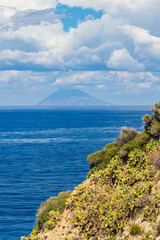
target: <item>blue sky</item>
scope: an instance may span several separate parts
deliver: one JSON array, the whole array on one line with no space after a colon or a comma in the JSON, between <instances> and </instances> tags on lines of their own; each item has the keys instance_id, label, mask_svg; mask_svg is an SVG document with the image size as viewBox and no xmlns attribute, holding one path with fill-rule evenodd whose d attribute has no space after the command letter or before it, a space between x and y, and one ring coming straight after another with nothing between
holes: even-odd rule
<instances>
[{"instance_id":1,"label":"blue sky","mask_svg":"<svg viewBox=\"0 0 160 240\"><path fill-rule=\"evenodd\" d=\"M160 100L160 30L159 26L160 18L160 0L154 0L79 0L28 0L27 2L23 0L0 0L0 105L34 105L58 89L65 86L71 86L82 90L95 97L107 102L118 105L150 105Z\"/></svg>"}]
</instances>

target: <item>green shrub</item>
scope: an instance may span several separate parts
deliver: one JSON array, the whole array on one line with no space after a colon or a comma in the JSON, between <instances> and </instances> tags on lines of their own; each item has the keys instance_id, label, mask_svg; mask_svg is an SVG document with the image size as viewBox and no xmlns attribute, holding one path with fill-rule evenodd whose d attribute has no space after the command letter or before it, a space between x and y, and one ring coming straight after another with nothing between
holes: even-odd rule
<instances>
[{"instance_id":1,"label":"green shrub","mask_svg":"<svg viewBox=\"0 0 160 240\"><path fill-rule=\"evenodd\" d=\"M125 161L128 157L128 155L132 150L139 149L143 149L143 146L145 146L149 140L150 138L150 136L145 132L141 132L143 133L139 133L134 139L130 141L125 144L120 148L119 153L120 158L124 159Z\"/></svg>"},{"instance_id":2,"label":"green shrub","mask_svg":"<svg viewBox=\"0 0 160 240\"><path fill-rule=\"evenodd\" d=\"M136 130L132 129L127 129L126 127L122 127L121 131L121 135L118 137L117 138L117 139L121 146L122 146L129 141L133 140L137 135L138 134Z\"/></svg>"},{"instance_id":3,"label":"green shrub","mask_svg":"<svg viewBox=\"0 0 160 240\"><path fill-rule=\"evenodd\" d=\"M160 222L157 226L157 234L160 235Z\"/></svg>"},{"instance_id":4,"label":"green shrub","mask_svg":"<svg viewBox=\"0 0 160 240\"><path fill-rule=\"evenodd\" d=\"M108 159L108 155L106 155L106 151L104 150L105 149L101 150L97 152L93 153L88 156L87 161L90 163L91 167L96 165L103 161L104 159L107 163Z\"/></svg>"},{"instance_id":5,"label":"green shrub","mask_svg":"<svg viewBox=\"0 0 160 240\"><path fill-rule=\"evenodd\" d=\"M50 214L49 214L51 210L58 211L60 213L62 213L63 212L65 208L65 205L67 198L71 195L67 192L63 192L59 194L58 197L52 197L45 202L41 204L41 205L37 212L37 229L39 230L44 228L46 222L51 218Z\"/></svg>"},{"instance_id":6,"label":"green shrub","mask_svg":"<svg viewBox=\"0 0 160 240\"><path fill-rule=\"evenodd\" d=\"M150 128L150 135L154 137L155 138L159 138L160 136L160 122L154 119L152 122L152 124Z\"/></svg>"},{"instance_id":7,"label":"green shrub","mask_svg":"<svg viewBox=\"0 0 160 240\"><path fill-rule=\"evenodd\" d=\"M133 236L140 235L142 232L141 226L137 224L132 224L130 228L130 234Z\"/></svg>"},{"instance_id":8,"label":"green shrub","mask_svg":"<svg viewBox=\"0 0 160 240\"><path fill-rule=\"evenodd\" d=\"M119 152L120 147L119 143L115 142L113 143L107 144L103 150L97 152L90 155L89 155L87 159L90 164L90 170L88 174L88 178L89 177L95 172L100 170L105 169L110 162L113 157Z\"/></svg>"},{"instance_id":9,"label":"green shrub","mask_svg":"<svg viewBox=\"0 0 160 240\"><path fill-rule=\"evenodd\" d=\"M148 115L148 114L143 117L143 121L145 125L144 128L147 133L151 135L151 137L156 138L160 138L160 102L154 104L155 108L151 108L152 114L152 116Z\"/></svg>"}]
</instances>

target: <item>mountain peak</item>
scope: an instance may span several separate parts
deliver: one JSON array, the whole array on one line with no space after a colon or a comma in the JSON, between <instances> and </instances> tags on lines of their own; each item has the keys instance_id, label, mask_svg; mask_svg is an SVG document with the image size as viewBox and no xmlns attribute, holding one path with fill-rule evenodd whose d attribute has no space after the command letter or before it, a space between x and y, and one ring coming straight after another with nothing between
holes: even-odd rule
<instances>
[{"instance_id":1,"label":"mountain peak","mask_svg":"<svg viewBox=\"0 0 160 240\"><path fill-rule=\"evenodd\" d=\"M88 94L78 89L74 88L61 88L48 97L41 101L38 105L43 106L109 106L110 104L104 102L91 96Z\"/></svg>"}]
</instances>

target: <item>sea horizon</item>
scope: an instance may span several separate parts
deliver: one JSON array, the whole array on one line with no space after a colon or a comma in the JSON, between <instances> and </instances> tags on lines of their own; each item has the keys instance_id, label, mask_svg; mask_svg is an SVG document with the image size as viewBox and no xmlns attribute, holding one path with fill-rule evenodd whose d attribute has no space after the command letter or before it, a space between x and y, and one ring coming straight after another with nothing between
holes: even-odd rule
<instances>
[{"instance_id":1,"label":"sea horizon","mask_svg":"<svg viewBox=\"0 0 160 240\"><path fill-rule=\"evenodd\" d=\"M0 110L7 109L14 109L12 110L20 109L25 110L25 109L29 110L29 109L33 110L46 109L59 110L57 109L64 110L82 110L80 109L85 110L106 110L104 109L108 110L125 109L129 110L142 109L151 110L149 109L153 106L151 105L120 105L102 106L39 106L35 105L29 106L26 105L22 106L0 106Z\"/></svg>"}]
</instances>

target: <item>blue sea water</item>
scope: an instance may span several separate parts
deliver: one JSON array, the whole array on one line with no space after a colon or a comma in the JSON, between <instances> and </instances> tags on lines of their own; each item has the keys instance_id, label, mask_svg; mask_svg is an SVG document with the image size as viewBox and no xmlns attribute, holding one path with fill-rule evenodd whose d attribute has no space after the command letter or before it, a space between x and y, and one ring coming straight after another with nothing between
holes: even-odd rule
<instances>
[{"instance_id":1,"label":"blue sea water","mask_svg":"<svg viewBox=\"0 0 160 240\"><path fill-rule=\"evenodd\" d=\"M40 204L51 196L56 196L60 191L71 190L86 178L89 167L86 159L89 154L101 149L108 143L114 141L119 134L122 126L126 126L141 131L142 129L142 116L147 113L146 109L138 108L109 108L107 109L98 109L82 110L70 109L66 110L60 109L24 109L17 109L0 110L0 240L18 240L23 235L28 235L34 226L36 220L35 215Z\"/></svg>"}]
</instances>

